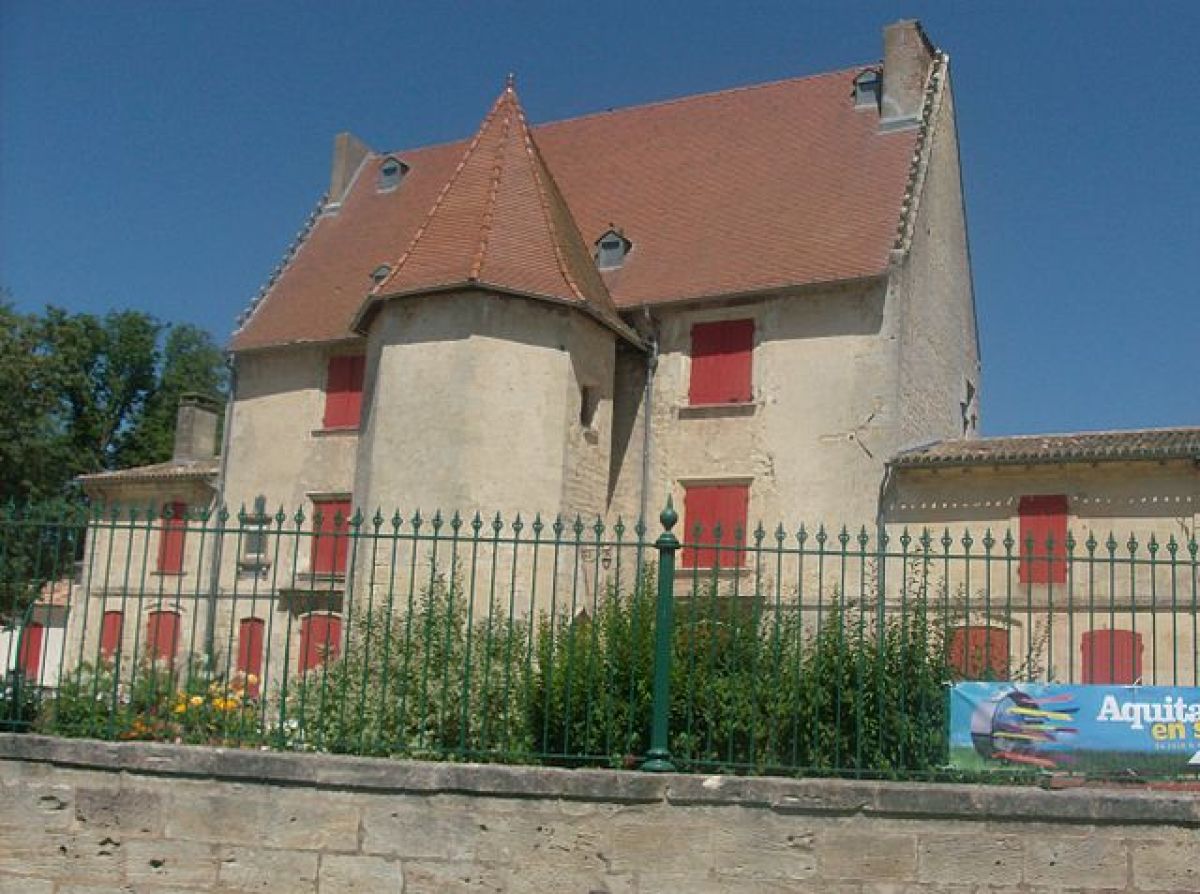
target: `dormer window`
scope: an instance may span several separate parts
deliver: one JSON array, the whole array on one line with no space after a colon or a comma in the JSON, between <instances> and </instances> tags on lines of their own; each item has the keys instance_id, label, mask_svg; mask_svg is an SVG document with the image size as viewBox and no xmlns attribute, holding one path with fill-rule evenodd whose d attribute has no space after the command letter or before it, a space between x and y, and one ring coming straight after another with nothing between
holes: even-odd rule
<instances>
[{"instance_id":1,"label":"dormer window","mask_svg":"<svg viewBox=\"0 0 1200 894\"><path fill-rule=\"evenodd\" d=\"M625 257L633 245L618 229L609 229L597 240L595 258L598 269L603 270L610 270L622 267Z\"/></svg>"},{"instance_id":2,"label":"dormer window","mask_svg":"<svg viewBox=\"0 0 1200 894\"><path fill-rule=\"evenodd\" d=\"M876 69L866 69L858 74L854 80L854 99L856 108L879 108L881 87L881 72Z\"/></svg>"},{"instance_id":3,"label":"dormer window","mask_svg":"<svg viewBox=\"0 0 1200 894\"><path fill-rule=\"evenodd\" d=\"M371 279L377 284L383 281L391 271L390 265L382 264L373 270L371 274Z\"/></svg>"},{"instance_id":4,"label":"dormer window","mask_svg":"<svg viewBox=\"0 0 1200 894\"><path fill-rule=\"evenodd\" d=\"M387 157L380 163L378 175L377 191L384 192L393 190L398 187L408 170L408 166L394 157Z\"/></svg>"}]
</instances>

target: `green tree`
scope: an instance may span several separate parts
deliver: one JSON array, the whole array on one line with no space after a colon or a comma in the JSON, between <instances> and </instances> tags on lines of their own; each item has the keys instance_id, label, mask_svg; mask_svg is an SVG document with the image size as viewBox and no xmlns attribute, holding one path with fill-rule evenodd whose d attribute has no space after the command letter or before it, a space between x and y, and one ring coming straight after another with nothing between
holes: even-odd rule
<instances>
[{"instance_id":1,"label":"green tree","mask_svg":"<svg viewBox=\"0 0 1200 894\"><path fill-rule=\"evenodd\" d=\"M81 474L159 462L170 458L177 402L183 393L194 392L221 400L227 388L227 375L221 352L207 332L192 325L169 326L144 313L133 311L114 312L101 317L50 308L43 314L20 314L9 302L0 300L0 388L5 397L0 408L0 425L6 436L0 440L0 500L28 505L73 495L72 482Z\"/></svg>"},{"instance_id":2,"label":"green tree","mask_svg":"<svg viewBox=\"0 0 1200 894\"><path fill-rule=\"evenodd\" d=\"M87 314L69 314L58 308L49 308L42 323L43 346L47 359L48 386L57 399L52 415L55 433L55 451L64 474L71 476L126 466L121 457L127 442L135 434L145 410L148 399L157 386L159 362L158 342L164 326L144 313L129 311L109 313L103 319Z\"/></svg>"},{"instance_id":3,"label":"green tree","mask_svg":"<svg viewBox=\"0 0 1200 894\"><path fill-rule=\"evenodd\" d=\"M227 388L227 371L221 352L207 332L189 324L180 324L167 329L157 383L146 397L143 409L119 447L118 463L124 467L164 461L171 457L177 408L181 397L186 393L196 393L215 398L223 397Z\"/></svg>"},{"instance_id":4,"label":"green tree","mask_svg":"<svg viewBox=\"0 0 1200 894\"><path fill-rule=\"evenodd\" d=\"M0 299L0 396L0 432L0 502L40 500L55 492L61 484L60 477L48 449L54 438L52 415L57 399L47 380L50 361L45 352L36 318L16 312L9 303Z\"/></svg>"},{"instance_id":5,"label":"green tree","mask_svg":"<svg viewBox=\"0 0 1200 894\"><path fill-rule=\"evenodd\" d=\"M45 580L62 576L76 556L83 535L82 497L75 483L78 475L164 461L171 456L176 405L183 392L197 392L220 400L227 388L226 371L220 350L205 331L189 325L169 326L140 311L113 312L101 317L49 308L42 314L20 313L0 292L0 558L0 621L21 611Z\"/></svg>"}]
</instances>

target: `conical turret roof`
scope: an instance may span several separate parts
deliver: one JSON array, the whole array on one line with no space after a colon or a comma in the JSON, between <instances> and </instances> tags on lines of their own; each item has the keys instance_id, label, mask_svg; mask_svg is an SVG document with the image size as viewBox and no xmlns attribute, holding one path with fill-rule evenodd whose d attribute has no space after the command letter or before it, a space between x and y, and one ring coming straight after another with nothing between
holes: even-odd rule
<instances>
[{"instance_id":1,"label":"conical turret roof","mask_svg":"<svg viewBox=\"0 0 1200 894\"><path fill-rule=\"evenodd\" d=\"M470 286L576 305L627 337L637 338L617 313L607 289L550 172L536 146L510 78L410 242L386 275L372 290L356 315L355 328L364 331L378 303L391 298Z\"/></svg>"}]
</instances>

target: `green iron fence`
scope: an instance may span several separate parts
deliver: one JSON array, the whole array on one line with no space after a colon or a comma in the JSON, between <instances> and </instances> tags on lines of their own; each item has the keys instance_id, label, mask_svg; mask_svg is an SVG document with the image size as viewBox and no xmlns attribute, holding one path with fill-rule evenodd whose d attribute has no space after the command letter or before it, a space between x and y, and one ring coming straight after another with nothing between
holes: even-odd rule
<instances>
[{"instance_id":1,"label":"green iron fence","mask_svg":"<svg viewBox=\"0 0 1200 894\"><path fill-rule=\"evenodd\" d=\"M1012 534L798 528L681 531L669 504L656 525L451 515L362 515L207 511L172 504L164 510L108 508L47 516L10 509L0 514L0 727L69 736L155 740L429 758L722 771L933 777L946 772L947 684L961 678L1198 685L1198 562L1195 536L1099 537L1019 543Z\"/></svg>"}]
</instances>

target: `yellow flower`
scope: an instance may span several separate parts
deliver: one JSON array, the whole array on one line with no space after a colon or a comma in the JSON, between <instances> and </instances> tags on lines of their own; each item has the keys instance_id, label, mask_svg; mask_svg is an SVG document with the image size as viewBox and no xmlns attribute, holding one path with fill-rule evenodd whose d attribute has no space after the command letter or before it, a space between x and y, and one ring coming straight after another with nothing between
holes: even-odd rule
<instances>
[{"instance_id":1,"label":"yellow flower","mask_svg":"<svg viewBox=\"0 0 1200 894\"><path fill-rule=\"evenodd\" d=\"M180 714L185 712L186 708L185 704L180 703L175 705L173 711L176 714Z\"/></svg>"},{"instance_id":2,"label":"yellow flower","mask_svg":"<svg viewBox=\"0 0 1200 894\"><path fill-rule=\"evenodd\" d=\"M189 701L192 706L199 706L203 704L204 700L202 696L198 695L193 695Z\"/></svg>"}]
</instances>

